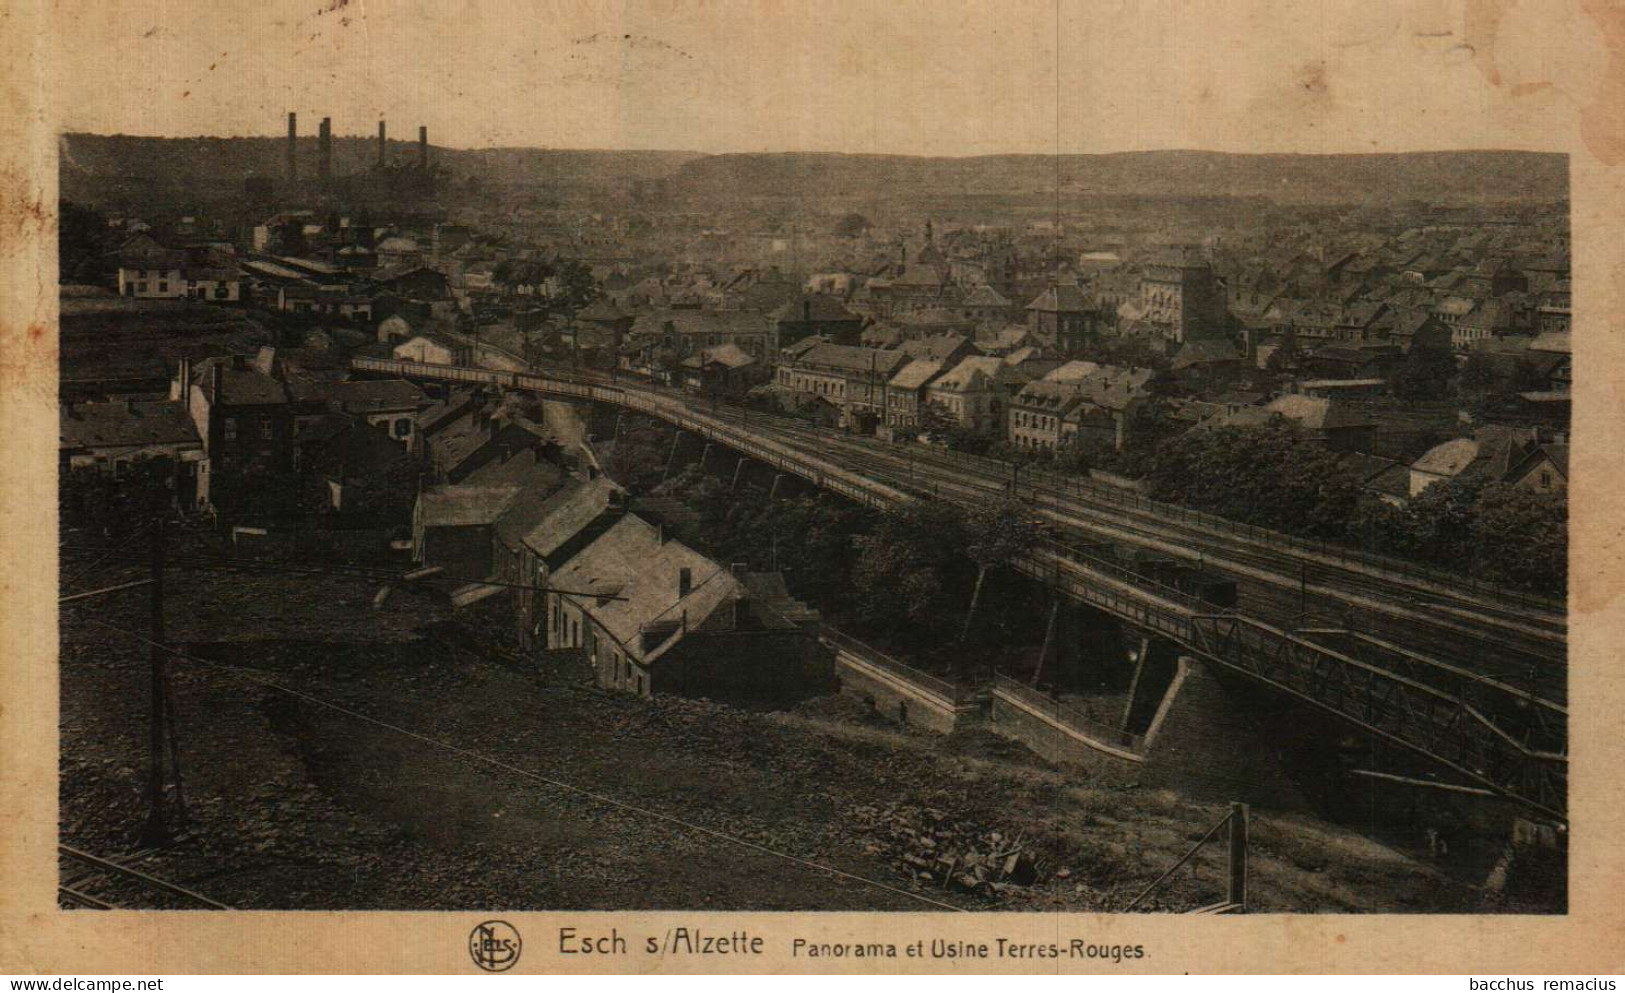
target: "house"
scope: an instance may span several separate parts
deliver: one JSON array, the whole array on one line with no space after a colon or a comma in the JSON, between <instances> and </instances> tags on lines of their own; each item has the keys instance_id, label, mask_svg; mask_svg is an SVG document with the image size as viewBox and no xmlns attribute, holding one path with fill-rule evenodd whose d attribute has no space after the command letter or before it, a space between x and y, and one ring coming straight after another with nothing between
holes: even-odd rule
<instances>
[{"instance_id":1,"label":"house","mask_svg":"<svg viewBox=\"0 0 1625 993\"><path fill-rule=\"evenodd\" d=\"M541 453L552 461L562 450L549 429L533 421L516 408L513 402L494 403L482 397L465 407L453 417L439 421L432 429L426 427L421 430L422 444L430 466L437 476L449 483L462 482L477 470L493 461L504 461L528 450Z\"/></svg>"},{"instance_id":2,"label":"house","mask_svg":"<svg viewBox=\"0 0 1625 993\"><path fill-rule=\"evenodd\" d=\"M185 299L232 304L241 300L241 277L235 267L208 249L182 250L166 248L146 234L136 234L116 250L118 296L145 299Z\"/></svg>"},{"instance_id":3,"label":"house","mask_svg":"<svg viewBox=\"0 0 1625 993\"><path fill-rule=\"evenodd\" d=\"M1410 465L1410 496L1415 497L1436 483L1477 477L1495 481L1507 480L1535 449L1536 432L1525 429L1512 429L1490 426L1478 430L1473 437L1452 439L1435 446Z\"/></svg>"},{"instance_id":4,"label":"house","mask_svg":"<svg viewBox=\"0 0 1625 993\"><path fill-rule=\"evenodd\" d=\"M170 399L182 403L196 428L206 457L198 463L197 503L202 507L233 503L258 478L290 475L293 468L297 417L324 413L327 407L322 400L297 397L289 389L275 349L264 346L255 356L235 355L207 358L194 364L183 357L171 386Z\"/></svg>"},{"instance_id":5,"label":"house","mask_svg":"<svg viewBox=\"0 0 1625 993\"><path fill-rule=\"evenodd\" d=\"M888 384L886 392L886 426L895 429L913 429L920 427L920 415L925 399L925 388L943 371L943 362L926 358L919 358L911 361L894 375Z\"/></svg>"},{"instance_id":6,"label":"house","mask_svg":"<svg viewBox=\"0 0 1625 993\"><path fill-rule=\"evenodd\" d=\"M300 472L323 488L326 509L334 513L366 514L376 521L386 520L398 513L403 524L411 507L418 464L404 442L355 418L336 414L322 420L329 430L300 435Z\"/></svg>"},{"instance_id":7,"label":"house","mask_svg":"<svg viewBox=\"0 0 1625 993\"><path fill-rule=\"evenodd\" d=\"M371 295L354 292L342 285L317 285L306 283L290 283L276 286L276 305L278 310L290 313L333 317L360 323L371 322L375 301Z\"/></svg>"},{"instance_id":8,"label":"house","mask_svg":"<svg viewBox=\"0 0 1625 993\"><path fill-rule=\"evenodd\" d=\"M628 346L650 351L663 348L673 351L678 359L685 358L704 348L732 344L754 358L767 361L781 350L777 338L777 325L761 313L746 311L713 311L694 309L671 308L638 314L627 336Z\"/></svg>"},{"instance_id":9,"label":"house","mask_svg":"<svg viewBox=\"0 0 1625 993\"><path fill-rule=\"evenodd\" d=\"M899 350L871 349L820 342L794 357L788 357L778 368L775 382L780 388L798 393L820 396L842 411L841 425L867 433L882 420L885 410L886 383L911 360Z\"/></svg>"},{"instance_id":10,"label":"house","mask_svg":"<svg viewBox=\"0 0 1625 993\"><path fill-rule=\"evenodd\" d=\"M776 310L771 317L776 327L778 346L782 348L813 335L818 335L833 343L847 345L858 345L865 319L846 308L839 298L823 293L806 293L799 295Z\"/></svg>"},{"instance_id":11,"label":"house","mask_svg":"<svg viewBox=\"0 0 1625 993\"><path fill-rule=\"evenodd\" d=\"M1558 493L1566 490L1568 481L1569 449L1567 443L1551 443L1536 447L1506 475L1506 482L1515 487L1540 493Z\"/></svg>"},{"instance_id":12,"label":"house","mask_svg":"<svg viewBox=\"0 0 1625 993\"><path fill-rule=\"evenodd\" d=\"M1100 309L1085 291L1074 284L1054 283L1037 295L1025 308L1029 328L1039 343L1064 355L1073 354L1098 336L1103 322Z\"/></svg>"},{"instance_id":13,"label":"house","mask_svg":"<svg viewBox=\"0 0 1625 993\"><path fill-rule=\"evenodd\" d=\"M393 346L391 353L395 359L429 364L466 366L473 365L473 350L471 345L443 333L431 331L425 331L410 335Z\"/></svg>"},{"instance_id":14,"label":"house","mask_svg":"<svg viewBox=\"0 0 1625 993\"><path fill-rule=\"evenodd\" d=\"M1174 378L1184 389L1195 392L1228 386L1241 376L1244 370L1241 353L1228 341L1213 339L1198 339L1185 342L1173 358L1169 368Z\"/></svg>"},{"instance_id":15,"label":"house","mask_svg":"<svg viewBox=\"0 0 1625 993\"><path fill-rule=\"evenodd\" d=\"M522 491L520 486L488 486L444 485L425 489L418 496L413 513L413 561L421 565L441 568L447 575L464 582L474 582L493 577L492 529L503 513Z\"/></svg>"},{"instance_id":16,"label":"house","mask_svg":"<svg viewBox=\"0 0 1625 993\"><path fill-rule=\"evenodd\" d=\"M716 398L736 398L770 378L768 367L732 343L704 348L682 361L682 385L684 391Z\"/></svg>"},{"instance_id":17,"label":"house","mask_svg":"<svg viewBox=\"0 0 1625 993\"><path fill-rule=\"evenodd\" d=\"M417 386L405 379L348 381L331 384L321 390L330 404L338 410L357 418L410 448L417 447L417 419L420 414L434 405L434 401Z\"/></svg>"},{"instance_id":18,"label":"house","mask_svg":"<svg viewBox=\"0 0 1625 993\"><path fill-rule=\"evenodd\" d=\"M1021 374L998 358L989 356L964 357L948 371L931 380L925 387L925 403L945 416L956 425L977 434L990 434L1003 423L1005 409L1010 399L1025 381Z\"/></svg>"},{"instance_id":19,"label":"house","mask_svg":"<svg viewBox=\"0 0 1625 993\"><path fill-rule=\"evenodd\" d=\"M184 404L177 400L127 400L107 402L65 402L60 406L59 461L64 470L89 468L121 479L137 462L159 458L171 462L177 501L185 508L193 504L199 464L207 458L198 431Z\"/></svg>"},{"instance_id":20,"label":"house","mask_svg":"<svg viewBox=\"0 0 1625 993\"><path fill-rule=\"evenodd\" d=\"M644 696L661 693L735 701L783 701L807 693L819 679L813 652L815 615L803 608L789 615L774 600L782 598L782 587L724 567L677 541L668 539L660 528L628 513L566 562L548 579L546 641L550 649L578 649L584 654L600 686Z\"/></svg>"},{"instance_id":21,"label":"house","mask_svg":"<svg viewBox=\"0 0 1625 993\"><path fill-rule=\"evenodd\" d=\"M585 478L574 476L565 478L532 510L503 523L497 534L495 577L518 586L516 608L520 645L528 649L546 645L545 617L546 591L551 575L627 513L627 492L604 475L591 474Z\"/></svg>"},{"instance_id":22,"label":"house","mask_svg":"<svg viewBox=\"0 0 1625 993\"><path fill-rule=\"evenodd\" d=\"M1299 428L1308 439L1317 441L1336 451L1369 451L1375 435L1376 425L1369 417L1359 413L1349 405L1335 400L1289 393L1272 401L1262 409L1270 414L1282 416Z\"/></svg>"},{"instance_id":23,"label":"house","mask_svg":"<svg viewBox=\"0 0 1625 993\"><path fill-rule=\"evenodd\" d=\"M960 334L945 333L901 341L897 349L911 359L928 359L938 361L950 368L962 360L978 353L967 336Z\"/></svg>"},{"instance_id":24,"label":"house","mask_svg":"<svg viewBox=\"0 0 1625 993\"><path fill-rule=\"evenodd\" d=\"M1079 392L1073 385L1052 381L1041 380L1027 383L1015 396L1008 410L1007 425L1007 437L1012 446L1023 449L1050 451L1058 451L1063 443L1062 424L1067 415L1084 402Z\"/></svg>"}]
</instances>

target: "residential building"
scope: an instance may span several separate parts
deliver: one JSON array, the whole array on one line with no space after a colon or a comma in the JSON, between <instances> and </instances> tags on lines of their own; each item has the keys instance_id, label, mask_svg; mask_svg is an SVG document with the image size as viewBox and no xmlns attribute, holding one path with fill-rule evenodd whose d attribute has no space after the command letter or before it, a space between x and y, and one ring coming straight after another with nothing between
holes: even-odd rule
<instances>
[{"instance_id":1,"label":"residential building","mask_svg":"<svg viewBox=\"0 0 1625 993\"><path fill-rule=\"evenodd\" d=\"M549 649L581 649L601 687L646 696L662 693L735 701L781 701L805 694L819 679L812 651L815 615L803 608L790 616L774 602L782 597L782 586L750 579L745 571L734 572L677 541L666 538L661 529L627 513L550 576L547 598L547 642Z\"/></svg>"},{"instance_id":2,"label":"residential building","mask_svg":"<svg viewBox=\"0 0 1625 993\"><path fill-rule=\"evenodd\" d=\"M775 381L782 389L822 397L842 411L841 425L867 434L884 419L886 384L911 359L899 350L871 349L820 342L793 357L789 356L778 368Z\"/></svg>"}]
</instances>

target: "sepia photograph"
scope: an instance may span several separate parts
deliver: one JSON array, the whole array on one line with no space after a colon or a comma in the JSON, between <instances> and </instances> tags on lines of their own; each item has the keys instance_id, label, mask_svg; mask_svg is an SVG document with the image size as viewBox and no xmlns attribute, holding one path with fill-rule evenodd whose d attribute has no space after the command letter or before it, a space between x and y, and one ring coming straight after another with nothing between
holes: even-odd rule
<instances>
[{"instance_id":1,"label":"sepia photograph","mask_svg":"<svg viewBox=\"0 0 1625 993\"><path fill-rule=\"evenodd\" d=\"M54 743L54 849L35 847L68 927L118 910L191 921L235 911L442 911L463 971L504 972L526 954L643 954L620 916L581 929L531 926L527 912L880 912L864 930L784 932L779 969L910 954L885 915L1172 915L1442 915L1561 920L1570 914L1570 509L1573 343L1619 327L1575 312L1575 157L1609 154L1548 137L1595 61L1556 65L1585 20L1559 3L1037 3L413 5L334 0L212 5L62 1L50 68L53 353L57 459L39 468L49 559L18 561L56 620L36 737ZM1100 929L1054 948L1075 969L1145 955L1138 939Z\"/></svg>"}]
</instances>

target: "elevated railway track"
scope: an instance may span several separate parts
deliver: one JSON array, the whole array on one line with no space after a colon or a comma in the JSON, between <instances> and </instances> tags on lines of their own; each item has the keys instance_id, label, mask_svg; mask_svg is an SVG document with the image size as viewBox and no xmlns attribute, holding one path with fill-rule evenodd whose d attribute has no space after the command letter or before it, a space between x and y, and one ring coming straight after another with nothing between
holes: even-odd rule
<instances>
[{"instance_id":1,"label":"elevated railway track","mask_svg":"<svg viewBox=\"0 0 1625 993\"><path fill-rule=\"evenodd\" d=\"M1058 592L1181 645L1183 650L1342 718L1373 734L1416 751L1467 780L1557 818L1566 816L1567 718L1561 695L1564 633L1558 610L1533 598L1503 597L1480 587L1453 589L1436 576L1389 574L1386 567L1283 541L1279 550L1261 546L1267 533L1215 535L1211 521L1166 520L1141 502L1118 506L1079 487L1071 497L1050 480L999 479L996 467L833 435L777 418L712 407L645 385L584 376L517 372L362 358L351 360L356 372L495 387L614 405L657 418L834 493L880 509L928 496L965 503L1003 490L1026 500L1061 526L1059 540L1045 540L1014 563L1017 569ZM1170 549L1254 579L1238 610L1223 610L1147 578L1097 549L1067 541L1068 536ZM1301 621L1311 591L1319 604L1366 613L1364 637L1399 651L1370 657L1322 643L1276 615ZM1501 645L1492 664L1481 655L1438 662L1424 648L1470 637L1482 646ZM1431 629L1429 646L1415 645L1417 630ZM1311 565L1318 571L1312 591L1306 577ZM1323 630L1347 634L1348 624Z\"/></svg>"}]
</instances>

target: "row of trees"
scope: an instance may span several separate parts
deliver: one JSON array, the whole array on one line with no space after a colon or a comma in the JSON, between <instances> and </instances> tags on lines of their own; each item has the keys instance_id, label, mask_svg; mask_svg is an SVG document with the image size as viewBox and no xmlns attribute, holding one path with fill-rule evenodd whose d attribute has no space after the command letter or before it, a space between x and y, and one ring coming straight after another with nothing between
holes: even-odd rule
<instances>
[{"instance_id":1,"label":"row of trees","mask_svg":"<svg viewBox=\"0 0 1625 993\"><path fill-rule=\"evenodd\" d=\"M1558 594L1566 588L1567 506L1564 496L1531 492L1479 477L1434 484L1400 508L1364 491L1360 477L1337 455L1317 444L1306 443L1292 425L1279 421L1259 427L1217 429L1174 436L1156 447L1148 459L1147 479L1153 497L1239 521L1307 537L1357 545L1376 552L1430 564L1486 580Z\"/></svg>"},{"instance_id":2,"label":"row of trees","mask_svg":"<svg viewBox=\"0 0 1625 993\"><path fill-rule=\"evenodd\" d=\"M693 467L656 489L657 494L678 498L701 517L696 543L715 559L785 572L788 584L835 622L892 651L943 669L950 665L937 658L962 659L968 649L1012 641L1012 627L1031 623L1032 591L1006 566L1039 537L1026 509L999 500L969 510L935 501L920 501L880 514L819 493L772 501L761 489L743 485L738 491Z\"/></svg>"}]
</instances>

